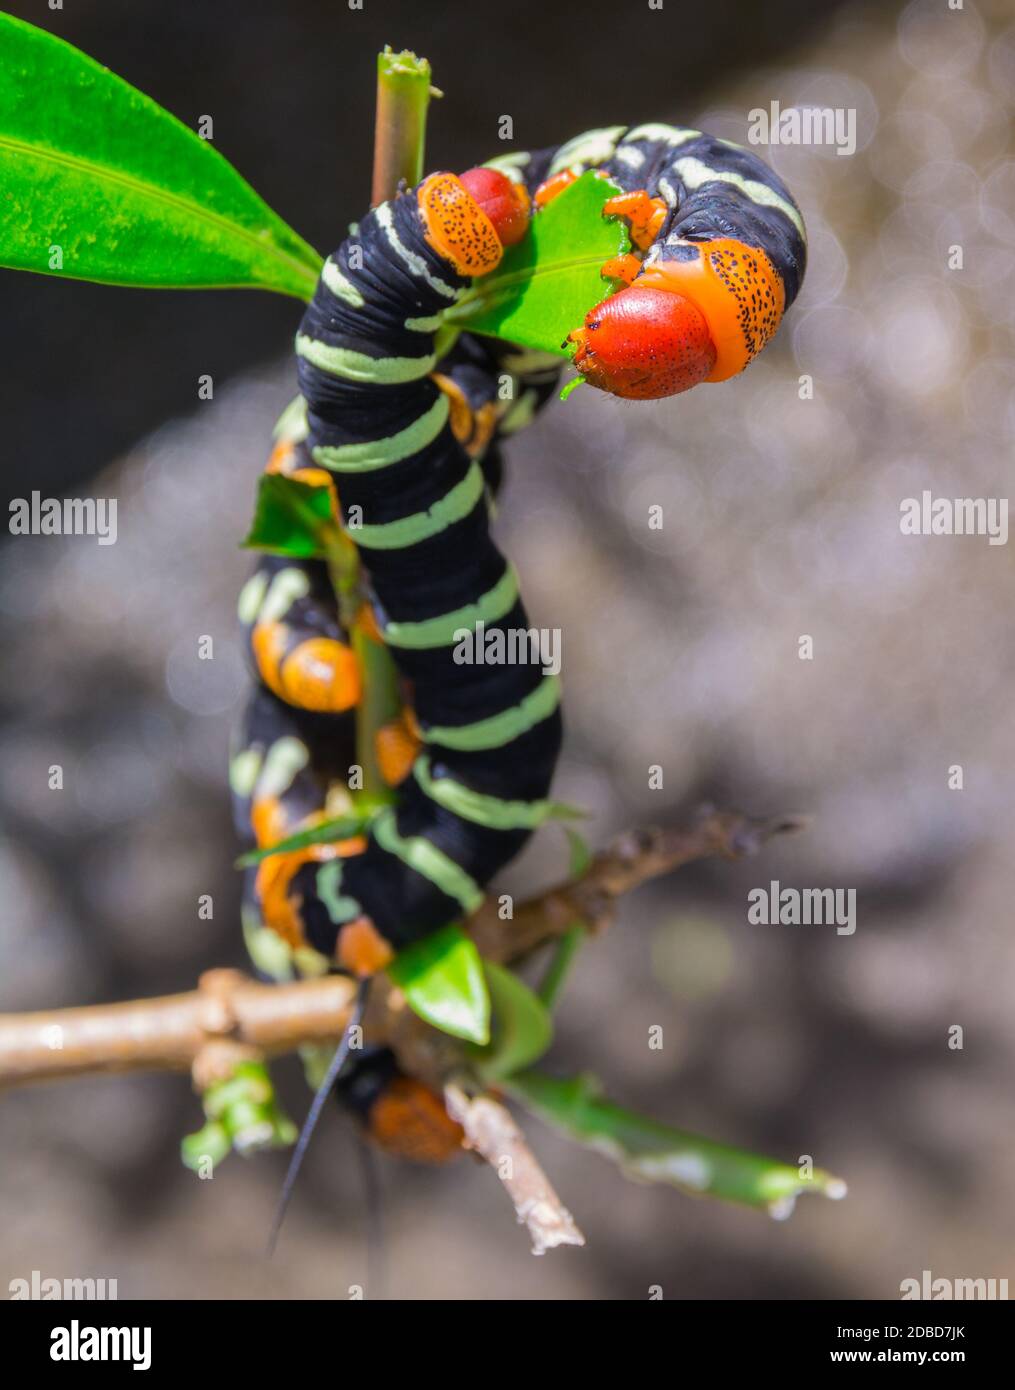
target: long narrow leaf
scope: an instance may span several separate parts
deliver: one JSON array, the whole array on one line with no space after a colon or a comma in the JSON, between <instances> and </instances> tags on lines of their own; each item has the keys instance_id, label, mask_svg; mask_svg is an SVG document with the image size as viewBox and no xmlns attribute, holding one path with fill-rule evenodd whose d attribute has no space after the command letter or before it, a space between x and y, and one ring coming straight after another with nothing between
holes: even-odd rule
<instances>
[{"instance_id":1,"label":"long narrow leaf","mask_svg":"<svg viewBox=\"0 0 1015 1390\"><path fill-rule=\"evenodd\" d=\"M146 96L61 39L8 15L0 15L0 208L0 265L111 284L151 287L257 287L307 299L313 292L321 258L269 208L217 150Z\"/></svg>"},{"instance_id":2,"label":"long narrow leaf","mask_svg":"<svg viewBox=\"0 0 1015 1390\"><path fill-rule=\"evenodd\" d=\"M688 1192L766 1208L777 1218L788 1216L798 1195L813 1191L835 1200L846 1195L846 1183L821 1169L813 1169L808 1176L800 1167L737 1149L687 1133L630 1112L606 1100L592 1077L556 1079L531 1070L510 1077L501 1084L532 1112L573 1139L616 1161L627 1176L644 1181L667 1183Z\"/></svg>"},{"instance_id":3,"label":"long narrow leaf","mask_svg":"<svg viewBox=\"0 0 1015 1390\"><path fill-rule=\"evenodd\" d=\"M244 868L253 866L272 856L294 852L311 846L349 839L361 833L369 822L369 816L352 813L337 818L324 821L306 830L300 831L267 847L246 852L235 861L234 868Z\"/></svg>"}]
</instances>

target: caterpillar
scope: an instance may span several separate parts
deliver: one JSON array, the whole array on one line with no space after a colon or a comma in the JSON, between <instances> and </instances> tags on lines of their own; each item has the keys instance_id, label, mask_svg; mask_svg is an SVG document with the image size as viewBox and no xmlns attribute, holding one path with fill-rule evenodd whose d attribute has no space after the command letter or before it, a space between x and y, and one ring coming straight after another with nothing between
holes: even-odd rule
<instances>
[{"instance_id":1,"label":"caterpillar","mask_svg":"<svg viewBox=\"0 0 1015 1390\"><path fill-rule=\"evenodd\" d=\"M633 250L602 267L611 289L567 338L573 364L589 384L628 399L653 399L733 377L769 342L799 289L806 261L804 221L785 185L750 151L696 131L653 124L589 131L554 149L503 155L459 177L439 172L368 213L327 261L295 339L300 396L281 421L268 469L334 487L334 505L369 577L370 603L348 620L340 617L324 563L264 557L243 589L239 612L257 681L231 767L239 832L264 848L349 806L348 771L355 758L354 712L363 692L349 626L388 646L398 668L404 702L377 736L377 762L398 797L359 836L268 857L248 873L244 899L252 940L266 928L284 941L297 967L341 969L363 979L384 968L399 949L476 910L487 884L553 810L548 795L562 736L559 683L536 663L460 665L453 660L454 635L482 621L490 632L528 629L515 572L489 534L489 503L501 479L500 441L527 422L554 392L563 360L465 333L445 352L437 345L444 314L478 276L489 273L552 199L586 170L598 170L622 190L605 202L604 214L626 220ZM396 1093L417 1121L409 1147L414 1157L445 1156L448 1126L427 1119L425 1098L411 1099L389 1056L347 1086L362 1116ZM369 1127L387 1143L397 1129L390 1111Z\"/></svg>"}]
</instances>

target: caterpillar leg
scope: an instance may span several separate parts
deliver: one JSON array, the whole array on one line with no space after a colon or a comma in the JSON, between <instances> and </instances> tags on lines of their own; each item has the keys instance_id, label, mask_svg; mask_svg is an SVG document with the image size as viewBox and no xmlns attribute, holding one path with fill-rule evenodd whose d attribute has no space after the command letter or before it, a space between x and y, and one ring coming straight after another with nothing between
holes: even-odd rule
<instances>
[{"instance_id":1,"label":"caterpillar leg","mask_svg":"<svg viewBox=\"0 0 1015 1390\"><path fill-rule=\"evenodd\" d=\"M449 421L453 435L471 457L480 463L490 492L495 496L503 476L497 441L523 427L555 394L563 367L560 357L528 350L497 340L463 334L438 364L432 379L449 399Z\"/></svg>"}]
</instances>

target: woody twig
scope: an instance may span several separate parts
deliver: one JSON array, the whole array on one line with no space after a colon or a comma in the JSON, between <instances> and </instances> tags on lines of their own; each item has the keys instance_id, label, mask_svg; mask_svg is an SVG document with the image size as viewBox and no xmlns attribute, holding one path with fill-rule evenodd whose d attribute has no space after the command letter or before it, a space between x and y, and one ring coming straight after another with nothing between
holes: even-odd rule
<instances>
[{"instance_id":1,"label":"woody twig","mask_svg":"<svg viewBox=\"0 0 1015 1390\"><path fill-rule=\"evenodd\" d=\"M96 1073L193 1070L200 1056L213 1069L217 1054L277 1056L313 1043L337 1043L349 1022L356 983L340 975L284 984L261 984L236 971L217 970L203 974L196 990L177 995L76 1008L0 1015L0 1088ZM733 859L757 852L773 835L796 829L799 819L753 820L738 813L705 809L684 829L627 832L595 856L581 877L545 891L517 907L512 921L501 921L493 907L483 906L468 925L483 955L508 964L562 935L578 920L593 934L611 923L618 898L647 881L697 859L715 856ZM432 1029L409 1010L399 989L378 981L364 1025L366 1038L392 1045L404 1069L439 1089L462 1068L462 1057L456 1041Z\"/></svg>"}]
</instances>

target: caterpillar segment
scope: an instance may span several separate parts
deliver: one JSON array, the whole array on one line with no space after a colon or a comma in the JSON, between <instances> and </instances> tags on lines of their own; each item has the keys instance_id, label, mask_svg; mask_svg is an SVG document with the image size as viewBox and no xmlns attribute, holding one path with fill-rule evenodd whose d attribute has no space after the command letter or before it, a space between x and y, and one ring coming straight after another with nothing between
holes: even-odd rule
<instances>
[{"instance_id":1,"label":"caterpillar segment","mask_svg":"<svg viewBox=\"0 0 1015 1390\"><path fill-rule=\"evenodd\" d=\"M486 506L500 484L501 464L495 438L522 426L555 390L561 360L463 336L423 374L399 365L365 366L379 332L360 312L372 295L382 305L381 326L404 351L438 328L438 308L451 301L430 280L463 289L470 271L489 265L493 220L478 207L470 224L469 198L449 175L428 179L401 241L398 224L407 200L377 210L374 237L388 247L388 274L363 253L371 248L359 229L362 275L337 256L329 260L319 289L330 323L319 343L338 350L325 371L310 360L319 350L304 346L300 367L317 389L295 401L281 421L268 469L314 483L337 482L346 508L358 507L365 525L347 527L353 541L371 540L391 524L388 514L434 494L437 481L467 482L464 511L434 528L431 520L399 528L407 544L360 545L384 637L399 660L406 702L401 715L377 734L378 761L388 784L403 787L400 807L369 837L361 863L323 847L268 858L253 879L249 905L293 947L321 950L332 963L362 975L385 964L394 948L350 888L364 882L363 899L395 900L385 919L397 942L400 922L419 923L418 899L427 900L433 927L462 915L481 899L481 883L522 845L532 825L506 823L489 809L522 805L515 793L531 788L533 806L542 804L560 739L556 692L538 669L503 670L492 692L484 679L465 681L466 692L448 700L454 675L449 624L507 619L528 626L517 596L517 579L489 540ZM359 695L324 564L265 558L249 580L239 607L256 675L296 725L351 709ZM263 846L323 818L326 789L318 785L310 795L299 776L283 796L255 797L247 813ZM482 192L501 222L528 206L503 177L477 170ZM460 784L446 774L438 732L447 721L452 760L470 772L474 782ZM523 778L507 775L503 750L515 744L531 753ZM315 405L339 415L337 430L315 432ZM381 404L400 439L393 445L375 432ZM414 593L412 579L422 561L432 582L429 594ZM464 552L445 548L446 562L431 564L432 552L457 539L467 542ZM406 280L396 322L390 288ZM405 397L424 406L410 422ZM453 810L457 792L468 815ZM422 934L417 924L402 939ZM369 457L376 444L384 460Z\"/></svg>"},{"instance_id":2,"label":"caterpillar segment","mask_svg":"<svg viewBox=\"0 0 1015 1390\"><path fill-rule=\"evenodd\" d=\"M625 287L593 307L569 336L575 366L592 385L623 397L649 399L677 393L699 383L724 381L741 372L774 335L786 309L795 299L806 266L806 234L801 213L780 178L749 150L697 131L656 123L628 129L621 126L587 132L557 149L503 157L490 163L525 188L538 208L546 205L586 169L597 169L622 188L622 194L607 201L604 212L627 219L635 251L604 266L606 277L622 280Z\"/></svg>"},{"instance_id":3,"label":"caterpillar segment","mask_svg":"<svg viewBox=\"0 0 1015 1390\"><path fill-rule=\"evenodd\" d=\"M355 1117L371 1140L392 1155L418 1163L442 1165L463 1153L464 1131L448 1114L441 1098L427 1086L401 1072L390 1049L374 1048L365 1052L348 1078L342 1082L338 1098Z\"/></svg>"},{"instance_id":4,"label":"caterpillar segment","mask_svg":"<svg viewBox=\"0 0 1015 1390\"><path fill-rule=\"evenodd\" d=\"M282 945L296 968L345 970L362 977L383 968L398 949L477 909L490 878L515 856L549 812L547 798L561 739L558 683L533 661L500 666L457 660L458 637L484 623L487 634L529 629L516 574L490 538L491 509L502 480L501 443L528 423L556 390L563 360L465 333L449 340L442 318L477 275L487 274L549 204L589 168L620 187L603 211L628 223L633 250L602 267L615 288L576 325L565 345L586 381L613 394L646 400L729 378L744 369L772 337L798 290L806 262L804 221L783 183L749 151L693 130L654 124L589 131L557 148L504 155L459 177L441 172L369 213L328 260L295 340L300 395L282 416L268 469L317 485L327 482L348 544L356 546L370 601L355 623L374 624L399 669L403 710L377 733L377 760L397 802L375 816L363 837L266 859L245 882L245 920ZM323 563L264 560L243 592L241 616L258 682L233 762L237 821L262 847L348 808L359 675ZM356 1061L338 1088L377 1142L424 1159L457 1151L461 1139L436 1096L426 1097L384 1051Z\"/></svg>"},{"instance_id":5,"label":"caterpillar segment","mask_svg":"<svg viewBox=\"0 0 1015 1390\"><path fill-rule=\"evenodd\" d=\"M397 808L378 817L363 854L340 865L342 918L321 898L316 864L302 864L290 882L308 942L333 957L345 926L368 919L392 950L474 909L490 876L522 846L525 828L481 823L450 808L544 800L560 737L557 681L534 666L465 666L453 660L456 635L479 624L527 629L515 575L489 538L489 495L501 471L496 441L524 424L554 388L556 364L538 363L520 398L501 389L512 351L463 334L439 362L434 334L471 279L494 270L507 240L587 168L597 168L623 190L604 209L629 223L634 250L619 267L623 287L594 307L570 337L576 366L594 386L637 399L670 394L741 371L771 337L800 282L805 256L802 218L781 182L751 153L698 132L651 124L587 132L558 149L504 157L458 178L444 172L370 213L328 261L296 342L303 408L295 441L276 463L293 474L318 469L334 479L343 519L369 578L378 621L404 682L407 712L381 730L387 778L402 791ZM323 591L283 622L270 611L251 637L261 679L284 700L326 711L328 698L305 676L318 651L306 633L309 612L328 599ZM334 708L355 689L353 675L331 686ZM442 782L462 793L434 797Z\"/></svg>"},{"instance_id":6,"label":"caterpillar segment","mask_svg":"<svg viewBox=\"0 0 1015 1390\"><path fill-rule=\"evenodd\" d=\"M316 713L337 714L350 711L359 703L362 692L361 674L347 634L340 624L326 567L322 564L265 555L240 593L239 614L256 672L266 687L287 704Z\"/></svg>"},{"instance_id":7,"label":"caterpillar segment","mask_svg":"<svg viewBox=\"0 0 1015 1390\"><path fill-rule=\"evenodd\" d=\"M354 759L355 729L352 715L334 716L297 711L259 684L250 697L240 728L236 731L230 767L234 820L242 840L249 846L265 849L302 830L351 811L352 802L348 787L348 770ZM247 872L244 887L245 913L258 926L268 926L293 950L306 945L297 905L287 890L294 873L306 861L322 862L362 850L365 843L360 836L348 840L312 846L295 852L270 856Z\"/></svg>"},{"instance_id":8,"label":"caterpillar segment","mask_svg":"<svg viewBox=\"0 0 1015 1390\"><path fill-rule=\"evenodd\" d=\"M322 892L322 867L305 863L290 882L310 945L341 962L350 927L367 919L392 950L476 910L488 879L521 848L532 827L510 808L544 801L560 743L559 690L536 664L493 667L455 661L456 634L476 626L528 629L515 575L489 537L489 483L483 466L497 433L509 432L521 390L530 414L552 390L559 364L521 362L516 374L504 350L461 339L438 365L433 338L442 314L477 275L495 267L503 248L493 220L456 177L432 175L416 191L375 209L329 261L297 338L298 371L307 409L310 459L335 474L345 522L370 581L380 628L411 698L412 723L388 730L393 777L402 776L398 806L376 816L364 853L327 867L331 891ZM482 179L488 207L499 196L512 216L519 202L506 180Z\"/></svg>"}]
</instances>

